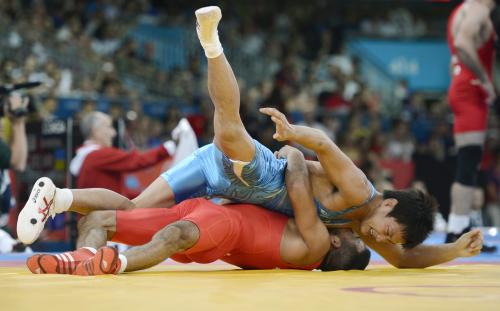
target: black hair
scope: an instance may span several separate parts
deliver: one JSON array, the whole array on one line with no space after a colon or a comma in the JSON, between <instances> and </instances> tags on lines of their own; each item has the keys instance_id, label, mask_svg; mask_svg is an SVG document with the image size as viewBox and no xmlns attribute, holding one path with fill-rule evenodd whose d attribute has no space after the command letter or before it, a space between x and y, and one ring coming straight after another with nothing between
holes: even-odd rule
<instances>
[{"instance_id":1,"label":"black hair","mask_svg":"<svg viewBox=\"0 0 500 311\"><path fill-rule=\"evenodd\" d=\"M370 260L371 254L368 248L366 247L360 252L354 242L357 238L347 239L335 232L336 229L328 229L332 233L337 234L342 241L340 248L331 248L325 256L319 268L320 270L325 271L350 270L364 270L367 266Z\"/></svg>"},{"instance_id":2,"label":"black hair","mask_svg":"<svg viewBox=\"0 0 500 311\"><path fill-rule=\"evenodd\" d=\"M434 221L434 213L437 208L437 201L430 195L426 194L418 190L408 189L395 191L387 190L383 191L383 199L388 199L392 198L397 200L398 202L387 216L395 218L398 223L403 226L403 238L405 241L403 245L404 249L410 249L422 243L428 236L433 229Z\"/></svg>"}]
</instances>

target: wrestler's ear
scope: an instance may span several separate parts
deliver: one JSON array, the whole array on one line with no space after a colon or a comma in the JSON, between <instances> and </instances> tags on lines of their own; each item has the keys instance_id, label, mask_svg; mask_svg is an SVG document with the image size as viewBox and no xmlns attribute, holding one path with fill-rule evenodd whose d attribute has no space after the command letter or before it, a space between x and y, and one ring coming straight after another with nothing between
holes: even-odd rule
<instances>
[{"instance_id":1,"label":"wrestler's ear","mask_svg":"<svg viewBox=\"0 0 500 311\"><path fill-rule=\"evenodd\" d=\"M336 235L332 235L334 234L330 235L330 237L331 245L335 248L340 248L342 243L340 237Z\"/></svg>"},{"instance_id":2,"label":"wrestler's ear","mask_svg":"<svg viewBox=\"0 0 500 311\"><path fill-rule=\"evenodd\" d=\"M382 202L382 206L385 207L392 209L398 204L398 200L393 198L387 198L389 199L384 199Z\"/></svg>"}]
</instances>

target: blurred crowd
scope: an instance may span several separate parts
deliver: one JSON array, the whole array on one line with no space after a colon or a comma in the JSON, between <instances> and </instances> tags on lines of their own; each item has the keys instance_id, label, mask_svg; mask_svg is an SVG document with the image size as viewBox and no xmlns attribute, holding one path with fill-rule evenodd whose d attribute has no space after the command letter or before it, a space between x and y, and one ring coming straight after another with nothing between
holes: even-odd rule
<instances>
[{"instance_id":1,"label":"blurred crowd","mask_svg":"<svg viewBox=\"0 0 500 311\"><path fill-rule=\"evenodd\" d=\"M419 187L433 193L439 201L442 214L446 217L449 210L449 190L454 174L454 152L451 128L452 121L445 93L428 95L413 92L404 81L396 81L393 96L394 103L383 102L379 93L366 85L360 73L359 60L346 52L343 44L347 35L354 33L371 36L413 38L437 34L435 25L443 25L447 15L419 16L407 9L395 8L391 10L379 8L371 15L364 1L357 13L339 1L320 1L314 6L304 6L294 2L284 7L263 1L241 2L222 1L224 19L220 29L221 41L238 77L241 90L241 113L249 133L275 151L281 145L272 139L274 129L270 121L258 113L258 107L273 106L286 113L292 122L323 129L357 165L366 172L378 188L396 188ZM104 97L109 104L105 109L115 120L124 119L126 124L126 147L144 149L156 146L167 139L172 129L182 115L187 115L202 146L212 140L212 105L207 94L204 59L195 39L193 11L197 4L190 2L142 0L138 1L113 0L91 1L75 0L63 1L0 1L0 79L3 84L31 80L42 81L44 85L34 92L38 108L32 119L49 120L58 116L60 97L79 96L83 101L75 118L101 107L97 98ZM138 44L129 34L139 23L163 27L181 27L188 30L186 42L195 42L186 51L188 61L185 66L162 69L156 63L154 41ZM482 190L478 206L487 206L486 224L500 226L500 126L497 116L491 113L491 126L482 168ZM169 105L166 113L159 116L145 113L144 100L151 97L177 103ZM388 114L386 106L399 108ZM303 151L310 158L314 158L314 153ZM444 37L445 27L437 35ZM341 9L331 10L336 5Z\"/></svg>"}]
</instances>

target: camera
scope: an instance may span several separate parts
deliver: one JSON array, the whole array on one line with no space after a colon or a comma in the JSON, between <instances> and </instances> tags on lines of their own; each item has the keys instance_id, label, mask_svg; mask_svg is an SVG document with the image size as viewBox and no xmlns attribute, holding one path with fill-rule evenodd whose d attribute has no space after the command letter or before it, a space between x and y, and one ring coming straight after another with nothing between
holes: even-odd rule
<instances>
[{"instance_id":1,"label":"camera","mask_svg":"<svg viewBox=\"0 0 500 311\"><path fill-rule=\"evenodd\" d=\"M32 99L29 102L28 107L22 107L14 109L11 108L8 99L11 93L17 90L34 88L42 84L40 82L24 82L26 83L12 84L0 85L0 117L3 117L4 113L4 109L3 105L8 105L7 109L8 109L9 114L16 118L22 117L27 115L30 111L34 111L34 107Z\"/></svg>"}]
</instances>

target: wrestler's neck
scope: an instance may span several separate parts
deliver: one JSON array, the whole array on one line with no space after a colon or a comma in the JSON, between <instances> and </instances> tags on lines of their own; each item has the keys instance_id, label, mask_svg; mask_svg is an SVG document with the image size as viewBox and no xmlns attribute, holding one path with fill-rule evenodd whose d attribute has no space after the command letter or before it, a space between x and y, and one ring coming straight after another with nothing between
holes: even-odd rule
<instances>
[{"instance_id":1,"label":"wrestler's neck","mask_svg":"<svg viewBox=\"0 0 500 311\"><path fill-rule=\"evenodd\" d=\"M361 208L359 208L356 215L355 215L357 219L361 222L371 217L376 211L381 204L383 200L383 196L381 193L377 193L377 195L368 203Z\"/></svg>"},{"instance_id":2,"label":"wrestler's neck","mask_svg":"<svg viewBox=\"0 0 500 311\"><path fill-rule=\"evenodd\" d=\"M380 205L383 200L382 194L377 194L370 202L360 206L346 214L344 217L351 220L351 221L360 222L360 223L370 218L375 212Z\"/></svg>"}]
</instances>

